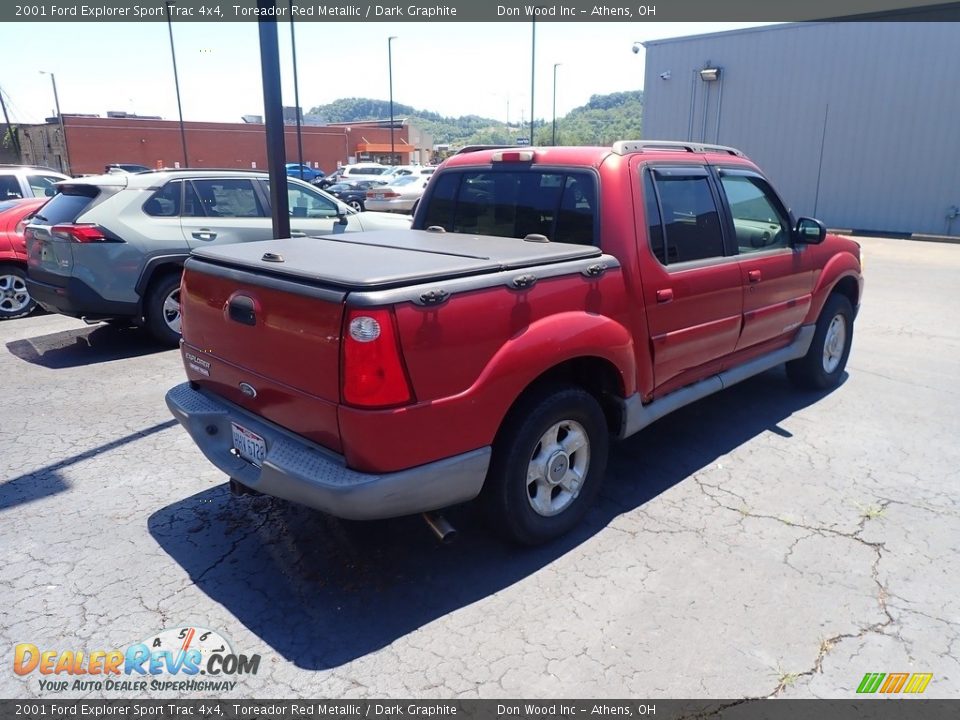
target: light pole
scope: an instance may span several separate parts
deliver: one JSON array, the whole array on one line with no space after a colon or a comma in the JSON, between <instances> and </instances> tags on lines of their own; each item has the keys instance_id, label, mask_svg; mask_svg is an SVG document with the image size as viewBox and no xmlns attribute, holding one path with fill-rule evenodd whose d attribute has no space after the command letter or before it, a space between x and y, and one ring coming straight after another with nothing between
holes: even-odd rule
<instances>
[{"instance_id":1,"label":"light pole","mask_svg":"<svg viewBox=\"0 0 960 720\"><path fill-rule=\"evenodd\" d=\"M393 87L392 66L392 41L398 38L397 36L390 36L388 39L388 62L389 84L390 120L390 142L391 150L390 165L395 165L394 123Z\"/></svg>"},{"instance_id":2,"label":"light pole","mask_svg":"<svg viewBox=\"0 0 960 720\"><path fill-rule=\"evenodd\" d=\"M181 101L178 74L172 30L172 14L171 9L174 4L173 0L166 0L165 4L167 12L167 18L169 38L174 76L179 118L179 126L181 138L184 168L189 167L187 146Z\"/></svg>"},{"instance_id":3,"label":"light pole","mask_svg":"<svg viewBox=\"0 0 960 720\"><path fill-rule=\"evenodd\" d=\"M532 21L532 34L531 57L531 90L530 113L530 145L534 146L534 101L535 79L535 57L536 35L535 15Z\"/></svg>"},{"instance_id":4,"label":"light pole","mask_svg":"<svg viewBox=\"0 0 960 720\"><path fill-rule=\"evenodd\" d=\"M303 152L301 124L301 114L299 98L297 60L293 8L293 0L289 0L290 10L290 25L293 71L295 101L296 123L296 131L298 154L298 166L300 179L304 180L303 163Z\"/></svg>"},{"instance_id":5,"label":"light pole","mask_svg":"<svg viewBox=\"0 0 960 720\"><path fill-rule=\"evenodd\" d=\"M54 73L40 70L40 74L48 74L51 78L56 110L62 137L64 149L63 170L66 174L70 174L70 169L69 154L63 118L60 108L56 83Z\"/></svg>"},{"instance_id":6,"label":"light pole","mask_svg":"<svg viewBox=\"0 0 960 720\"><path fill-rule=\"evenodd\" d=\"M563 63L555 63L553 66L553 107L552 112L553 116L552 139L552 145L556 147L557 141L556 104L556 94L557 68Z\"/></svg>"}]
</instances>

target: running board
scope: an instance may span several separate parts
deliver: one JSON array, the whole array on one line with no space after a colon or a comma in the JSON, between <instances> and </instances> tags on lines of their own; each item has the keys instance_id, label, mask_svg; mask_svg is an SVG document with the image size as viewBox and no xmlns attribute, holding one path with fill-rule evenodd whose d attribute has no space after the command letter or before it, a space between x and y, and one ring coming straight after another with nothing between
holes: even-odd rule
<instances>
[{"instance_id":1,"label":"running board","mask_svg":"<svg viewBox=\"0 0 960 720\"><path fill-rule=\"evenodd\" d=\"M809 349L815 330L815 324L800 327L795 340L787 346L675 391L646 405L642 403L639 394L635 394L621 402L622 414L621 430L618 437L622 439L634 434L671 412L783 363L803 357Z\"/></svg>"}]
</instances>

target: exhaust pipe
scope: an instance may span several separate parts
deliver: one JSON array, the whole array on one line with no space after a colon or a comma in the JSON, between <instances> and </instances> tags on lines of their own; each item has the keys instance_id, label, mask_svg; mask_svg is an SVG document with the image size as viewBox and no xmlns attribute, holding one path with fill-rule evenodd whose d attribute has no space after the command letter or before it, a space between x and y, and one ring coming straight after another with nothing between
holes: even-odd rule
<instances>
[{"instance_id":1,"label":"exhaust pipe","mask_svg":"<svg viewBox=\"0 0 960 720\"><path fill-rule=\"evenodd\" d=\"M456 530L446 519L443 515L438 512L427 512L422 514L423 519L429 528L441 543L447 544L453 541L457 534Z\"/></svg>"},{"instance_id":2,"label":"exhaust pipe","mask_svg":"<svg viewBox=\"0 0 960 720\"><path fill-rule=\"evenodd\" d=\"M257 496L261 495L262 493L246 486L233 478L230 478L229 483L229 488L232 495L238 497L246 495Z\"/></svg>"}]
</instances>

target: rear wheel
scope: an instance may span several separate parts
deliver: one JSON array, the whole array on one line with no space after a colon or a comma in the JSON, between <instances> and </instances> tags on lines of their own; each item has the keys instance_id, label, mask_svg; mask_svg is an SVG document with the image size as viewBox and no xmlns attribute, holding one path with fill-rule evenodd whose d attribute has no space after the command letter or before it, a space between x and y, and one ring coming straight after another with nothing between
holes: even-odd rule
<instances>
[{"instance_id":1,"label":"rear wheel","mask_svg":"<svg viewBox=\"0 0 960 720\"><path fill-rule=\"evenodd\" d=\"M579 523L596 497L606 469L609 441L605 417L597 401L583 389L573 386L560 386L534 393L523 400L511 413L498 435L484 491L488 512L500 532L510 539L523 544L534 545L549 541L567 532Z\"/></svg>"},{"instance_id":2,"label":"rear wheel","mask_svg":"<svg viewBox=\"0 0 960 720\"><path fill-rule=\"evenodd\" d=\"M180 291L181 272L164 274L153 282L147 295L146 310L146 316L147 326L150 332L159 342L169 346L178 346L181 336Z\"/></svg>"},{"instance_id":3,"label":"rear wheel","mask_svg":"<svg viewBox=\"0 0 960 720\"><path fill-rule=\"evenodd\" d=\"M804 357L787 363L786 367L789 378L797 386L805 389L822 390L837 386L845 369L852 343L853 327L853 311L849 300L841 294L835 293L830 295L818 319L812 342L808 351Z\"/></svg>"},{"instance_id":4,"label":"rear wheel","mask_svg":"<svg viewBox=\"0 0 960 720\"><path fill-rule=\"evenodd\" d=\"M363 211L364 207L362 202L358 200L352 200L347 204L355 210L359 211Z\"/></svg>"},{"instance_id":5,"label":"rear wheel","mask_svg":"<svg viewBox=\"0 0 960 720\"><path fill-rule=\"evenodd\" d=\"M0 266L0 320L18 318L30 314L36 306L36 303L30 296L25 283L26 273L20 266L4 264Z\"/></svg>"}]
</instances>

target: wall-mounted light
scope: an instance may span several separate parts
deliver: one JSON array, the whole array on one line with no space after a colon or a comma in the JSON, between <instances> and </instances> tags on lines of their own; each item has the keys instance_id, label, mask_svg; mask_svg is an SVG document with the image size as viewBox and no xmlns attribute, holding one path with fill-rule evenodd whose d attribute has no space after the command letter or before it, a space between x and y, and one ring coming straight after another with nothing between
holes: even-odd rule
<instances>
[{"instance_id":1,"label":"wall-mounted light","mask_svg":"<svg viewBox=\"0 0 960 720\"><path fill-rule=\"evenodd\" d=\"M700 78L705 82L711 82L716 81L720 78L721 68L717 67L710 68L704 68L699 71Z\"/></svg>"}]
</instances>

